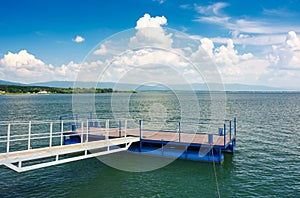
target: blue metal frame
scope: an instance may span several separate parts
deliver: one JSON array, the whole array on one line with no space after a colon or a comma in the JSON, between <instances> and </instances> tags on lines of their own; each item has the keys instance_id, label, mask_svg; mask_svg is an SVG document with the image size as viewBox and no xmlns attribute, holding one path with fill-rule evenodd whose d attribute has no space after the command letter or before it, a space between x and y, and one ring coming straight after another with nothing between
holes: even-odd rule
<instances>
[{"instance_id":1,"label":"blue metal frame","mask_svg":"<svg viewBox=\"0 0 300 198\"><path fill-rule=\"evenodd\" d=\"M151 144L155 146L160 145L160 155L165 156L172 155L169 150L166 150L165 146L168 145L177 146L185 148L180 158L198 160L208 161L212 161L212 154L216 162L222 162L224 156L223 152L235 153L236 143L237 121L235 116L233 122L233 127L232 124L232 120L225 120L223 124L223 132L224 133L220 134L220 130L216 135L220 135L224 136L224 143L222 146L191 143L187 143L181 142L181 126L182 122L177 121L178 133L178 142L172 142L161 140L151 140L143 139L143 120L139 120L139 136L140 140L138 144L131 145L136 148L138 152L142 152L148 149L147 146L151 145ZM75 119L75 124L76 125L72 124L72 131L76 131L77 124L78 118L78 114L74 115L68 114L60 117L61 124L63 119ZM198 157L195 153L195 148L200 149L202 147L212 148L212 150L204 156ZM98 123L95 122L95 126L92 119L92 112L90 112L88 120L88 128L93 126L98 127ZM120 119L117 126L119 130L119 137L121 137L122 127L122 123ZM209 124L209 122L184 122L184 124ZM70 135L72 142L74 138L74 143L78 142L77 137ZM226 144L227 135L229 135L230 141ZM214 140L212 138L214 134L207 134L212 136L210 140ZM64 122L64 126L71 123ZM175 132L173 131L169 131L165 130L162 132ZM65 143L68 144L69 142L64 139ZM227 129L227 124L229 124L229 129ZM229 131L229 134L226 132ZM176 152L176 150L173 151Z\"/></svg>"}]
</instances>

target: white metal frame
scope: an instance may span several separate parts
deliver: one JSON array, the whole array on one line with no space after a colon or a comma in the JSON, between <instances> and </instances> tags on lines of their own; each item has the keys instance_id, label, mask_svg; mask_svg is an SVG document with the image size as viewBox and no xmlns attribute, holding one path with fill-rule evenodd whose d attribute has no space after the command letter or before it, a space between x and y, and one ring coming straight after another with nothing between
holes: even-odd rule
<instances>
[{"instance_id":1,"label":"white metal frame","mask_svg":"<svg viewBox=\"0 0 300 198\"><path fill-rule=\"evenodd\" d=\"M26 123L6 123L4 124L0 123L0 125L7 125L7 135L0 135L0 144L6 144L6 153L0 153L0 165L3 165L17 172L22 172L36 169L60 164L108 154L127 150L133 142L139 141L139 137L127 137L126 134L127 121L125 121L124 136L122 137L111 139L109 137L109 120L105 120L105 140L89 141L89 120L86 121L86 126L84 126L84 121L81 121L81 130L75 134L63 134L70 131L64 131L64 120L59 121L41 122L33 121L35 122L30 121ZM18 134L12 135L11 126L14 125L21 125L24 124L28 125L28 134ZM64 137L71 136L74 135L80 135L81 139L80 143L68 145L63 145L63 141ZM32 124L49 124L49 132L33 133L32 128ZM11 141L21 141L26 146L27 142L27 149L16 151L11 151ZM32 148L32 140L39 140L41 139L49 139L49 144L43 146L39 148ZM72 153L78 153L78 155L68 158L60 159L60 155L71 154ZM60 124L60 131L53 131L53 123ZM59 145L53 145L53 138L59 138L60 140ZM87 152L90 150L101 148L107 148L103 150L95 152ZM25 163L30 161L35 161L36 164L24 166ZM46 162L40 161L46 158L50 159L55 158L54 160ZM119 146L124 145L123 147L119 147L111 149L114 146ZM84 128L86 128L86 134L84 134Z\"/></svg>"}]
</instances>

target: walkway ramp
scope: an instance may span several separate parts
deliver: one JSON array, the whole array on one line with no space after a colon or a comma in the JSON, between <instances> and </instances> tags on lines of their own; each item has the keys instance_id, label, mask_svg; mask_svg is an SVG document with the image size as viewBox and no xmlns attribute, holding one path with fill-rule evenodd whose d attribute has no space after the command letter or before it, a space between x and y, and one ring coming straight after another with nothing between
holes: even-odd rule
<instances>
[{"instance_id":1,"label":"walkway ramp","mask_svg":"<svg viewBox=\"0 0 300 198\"><path fill-rule=\"evenodd\" d=\"M36 169L60 164L99 156L127 150L133 142L138 142L140 138L136 137L123 137L119 138L109 139L89 142L85 142L76 144L55 146L43 148L32 149L20 151L10 152L0 154L0 165L4 165L9 168L17 172L22 172ZM68 154L74 154L75 156L67 157L63 155ZM25 162L26 166L22 166Z\"/></svg>"}]
</instances>

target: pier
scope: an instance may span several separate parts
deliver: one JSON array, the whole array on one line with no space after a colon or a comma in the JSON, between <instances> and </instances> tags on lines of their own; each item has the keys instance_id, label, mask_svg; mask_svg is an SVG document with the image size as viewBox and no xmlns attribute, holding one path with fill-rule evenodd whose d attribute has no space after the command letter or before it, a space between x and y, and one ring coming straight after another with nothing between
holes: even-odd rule
<instances>
[{"instance_id":1,"label":"pier","mask_svg":"<svg viewBox=\"0 0 300 198\"><path fill-rule=\"evenodd\" d=\"M66 117L61 116L59 121L39 122L41 121L17 122L2 122L0 125L0 166L5 166L17 172L22 172L55 165L119 152L133 152L139 154L176 158L191 160L222 163L224 159L224 152L230 153L234 153L236 145L236 119L221 121L185 122L166 121L132 120L96 119L91 118L84 120L79 120L78 116Z\"/></svg>"}]
</instances>

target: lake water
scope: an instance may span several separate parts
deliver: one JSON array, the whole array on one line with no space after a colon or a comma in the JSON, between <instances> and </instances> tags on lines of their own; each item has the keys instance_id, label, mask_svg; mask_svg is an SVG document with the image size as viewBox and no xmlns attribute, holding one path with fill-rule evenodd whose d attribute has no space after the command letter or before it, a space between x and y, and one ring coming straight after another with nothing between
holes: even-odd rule
<instances>
[{"instance_id":1,"label":"lake water","mask_svg":"<svg viewBox=\"0 0 300 198\"><path fill-rule=\"evenodd\" d=\"M120 112L111 106L111 94L98 94L95 98L95 108L98 117L111 117L114 113L129 117L148 119L156 116L170 120L177 120L183 117L181 105L185 105L186 118L199 114L194 110L200 111L199 118L210 119L214 116L232 119L235 115L238 121L237 136L237 149L234 155L226 154L224 164L215 166L221 197L300 197L300 93L239 93L227 93L224 105L223 96L214 97L214 101L210 101L210 95L206 93L197 93L198 103L194 105L188 92L179 100L173 93L156 93L120 94L114 95L114 102L120 105ZM162 168L152 171L138 173L122 171L108 166L97 159L89 159L36 170L23 173L17 173L1 166L0 173L0 197L154 197L217 197L216 180L212 164L181 160L177 160ZM72 95L0 95L0 121L14 120L56 120L60 114L72 113ZM128 112L123 109L124 103L129 98ZM83 104L84 110L88 110L88 105ZM88 95L82 95L83 100ZM186 111L192 111L191 115Z\"/></svg>"}]
</instances>

